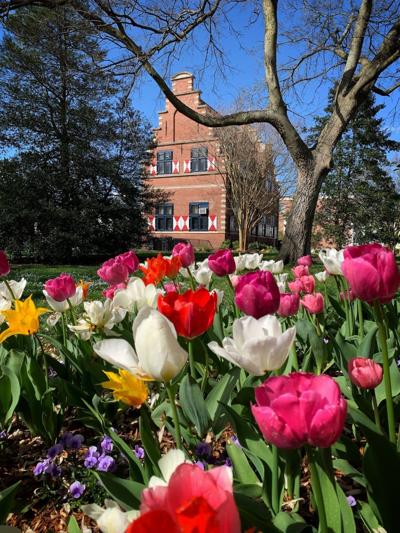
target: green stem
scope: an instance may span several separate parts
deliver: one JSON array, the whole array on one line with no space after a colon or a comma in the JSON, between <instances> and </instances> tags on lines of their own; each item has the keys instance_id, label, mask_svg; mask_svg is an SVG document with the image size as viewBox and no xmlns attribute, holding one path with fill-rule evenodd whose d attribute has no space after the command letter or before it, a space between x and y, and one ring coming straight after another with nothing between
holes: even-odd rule
<instances>
[{"instance_id":1,"label":"green stem","mask_svg":"<svg viewBox=\"0 0 400 533\"><path fill-rule=\"evenodd\" d=\"M364 322L362 305L362 301L360 300L359 299L357 303L358 307L358 311L359 329L359 336L361 340L363 339L364 335Z\"/></svg>"},{"instance_id":2,"label":"green stem","mask_svg":"<svg viewBox=\"0 0 400 533\"><path fill-rule=\"evenodd\" d=\"M193 379L196 379L195 369L194 354L194 342L191 340L189 340L188 343L189 363L190 370L190 374Z\"/></svg>"},{"instance_id":3,"label":"green stem","mask_svg":"<svg viewBox=\"0 0 400 533\"><path fill-rule=\"evenodd\" d=\"M176 442L177 448L181 450L182 449L181 434L179 420L175 402L175 396L172 389L171 385L166 383L165 385L171 406L172 411L172 415L174 423L174 427L176 434Z\"/></svg>"},{"instance_id":4,"label":"green stem","mask_svg":"<svg viewBox=\"0 0 400 533\"><path fill-rule=\"evenodd\" d=\"M232 282L229 276L229 275L226 276L229 287L230 286L232 294L232 299L234 314L236 318L240 318L240 311L236 305L235 302L235 290L233 286Z\"/></svg>"},{"instance_id":5,"label":"green stem","mask_svg":"<svg viewBox=\"0 0 400 533\"><path fill-rule=\"evenodd\" d=\"M216 313L215 312L214 324L217 336L218 336L221 341L223 340L224 336L223 327L220 309L220 305Z\"/></svg>"},{"instance_id":6,"label":"green stem","mask_svg":"<svg viewBox=\"0 0 400 533\"><path fill-rule=\"evenodd\" d=\"M278 448L272 444L273 461L272 459L272 507L275 514L278 514L280 510L279 499L279 468L278 459L279 461Z\"/></svg>"},{"instance_id":7,"label":"green stem","mask_svg":"<svg viewBox=\"0 0 400 533\"><path fill-rule=\"evenodd\" d=\"M37 341L40 347L42 353L43 361L43 366L44 376L46 385L46 389L47 391L49 387L48 382L48 365L46 355L41 341L39 337L40 336L34 335L34 342Z\"/></svg>"},{"instance_id":8,"label":"green stem","mask_svg":"<svg viewBox=\"0 0 400 533\"><path fill-rule=\"evenodd\" d=\"M311 476L311 484L314 497L317 509L319 520L319 533L328 533L327 521L323 498L319 476L315 458L316 450L310 447L307 447L307 453L309 461L309 465Z\"/></svg>"},{"instance_id":9,"label":"green stem","mask_svg":"<svg viewBox=\"0 0 400 533\"><path fill-rule=\"evenodd\" d=\"M375 422L378 428L381 430L381 426L379 412L376 398L375 391L376 390L372 390L371 393L371 398L373 409L374 414Z\"/></svg>"},{"instance_id":10,"label":"green stem","mask_svg":"<svg viewBox=\"0 0 400 533\"><path fill-rule=\"evenodd\" d=\"M69 307L71 318L72 324L75 325L76 325L76 322L74 313L72 304L69 298L67 298L67 300Z\"/></svg>"},{"instance_id":11,"label":"green stem","mask_svg":"<svg viewBox=\"0 0 400 533\"><path fill-rule=\"evenodd\" d=\"M205 364L204 373L201 385L201 391L204 393L207 383L208 376L209 356L207 347L202 338L200 338L203 349L205 357Z\"/></svg>"},{"instance_id":12,"label":"green stem","mask_svg":"<svg viewBox=\"0 0 400 533\"><path fill-rule=\"evenodd\" d=\"M14 293L9 283L5 278L4 281L4 282L13 300L16 300Z\"/></svg>"},{"instance_id":13,"label":"green stem","mask_svg":"<svg viewBox=\"0 0 400 533\"><path fill-rule=\"evenodd\" d=\"M192 289L195 290L196 288L196 283L191 271L190 270L188 266L187 268L186 268L189 275L189 278Z\"/></svg>"},{"instance_id":14,"label":"green stem","mask_svg":"<svg viewBox=\"0 0 400 533\"><path fill-rule=\"evenodd\" d=\"M389 438L392 443L396 443L394 412L391 381L389 359L387 342L385 325L381 303L375 300L374 305L375 315L378 327L380 346L382 353L384 383L385 389L386 403L388 424Z\"/></svg>"}]
</instances>

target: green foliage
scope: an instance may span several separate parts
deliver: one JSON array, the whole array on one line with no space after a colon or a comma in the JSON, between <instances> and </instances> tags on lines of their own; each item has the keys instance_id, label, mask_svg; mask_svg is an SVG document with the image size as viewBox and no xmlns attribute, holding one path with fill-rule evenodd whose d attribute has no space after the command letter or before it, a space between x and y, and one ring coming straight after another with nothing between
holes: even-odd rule
<instances>
[{"instance_id":1,"label":"green foliage","mask_svg":"<svg viewBox=\"0 0 400 533\"><path fill-rule=\"evenodd\" d=\"M328 174L322 186L320 196L321 205L316 214L315 225L320 228L321 236L334 242L338 248L342 248L352 238L354 242L363 243L374 241L382 242L393 246L397 241L397 228L400 211L400 199L394 179L393 167L388 158L388 152L400 149L400 143L390 139L389 132L383 129L382 124L383 120L378 116L384 106L375 104L375 99L371 94L360 106L356 116L352 119L334 151L333 168ZM317 120L311 139L325 125L327 117L322 117Z\"/></svg>"},{"instance_id":2,"label":"green foliage","mask_svg":"<svg viewBox=\"0 0 400 533\"><path fill-rule=\"evenodd\" d=\"M147 151L152 141L150 127L123 97L123 87L105 70L100 68L105 56L96 36L80 22L79 17L65 8L49 11L37 9L8 19L0 51L0 141L4 150L4 159L0 161L0 209L3 214L0 220L0 243L15 257L25 257L52 262L101 254L112 255L140 242L148 230L144 213L154 200L153 194L144 183L144 164L149 158Z\"/></svg>"}]
</instances>

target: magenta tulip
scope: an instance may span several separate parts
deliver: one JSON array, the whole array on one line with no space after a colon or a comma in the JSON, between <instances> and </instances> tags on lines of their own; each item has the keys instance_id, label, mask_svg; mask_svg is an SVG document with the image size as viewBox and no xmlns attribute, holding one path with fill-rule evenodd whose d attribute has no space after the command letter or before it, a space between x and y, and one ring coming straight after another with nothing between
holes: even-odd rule
<instances>
[{"instance_id":1,"label":"magenta tulip","mask_svg":"<svg viewBox=\"0 0 400 533\"><path fill-rule=\"evenodd\" d=\"M302 283L303 287L303 292L308 293L313 293L315 288L315 278L311 275L307 276L303 276L299 279Z\"/></svg>"},{"instance_id":2,"label":"magenta tulip","mask_svg":"<svg viewBox=\"0 0 400 533\"><path fill-rule=\"evenodd\" d=\"M135 272L138 268L140 263L138 258L134 252L130 250L130 251L124 253L117 256L116 257L115 259L119 259L126 267L129 273L130 274Z\"/></svg>"},{"instance_id":3,"label":"magenta tulip","mask_svg":"<svg viewBox=\"0 0 400 533\"><path fill-rule=\"evenodd\" d=\"M195 258L193 246L190 242L185 243L181 242L174 246L172 253L173 256L179 256L183 268L187 268L195 262Z\"/></svg>"},{"instance_id":4,"label":"magenta tulip","mask_svg":"<svg viewBox=\"0 0 400 533\"><path fill-rule=\"evenodd\" d=\"M278 315L282 317L286 317L296 315L299 309L300 302L300 298L298 294L284 293L280 293L280 302L278 310Z\"/></svg>"},{"instance_id":5,"label":"magenta tulip","mask_svg":"<svg viewBox=\"0 0 400 533\"><path fill-rule=\"evenodd\" d=\"M111 285L116 285L127 282L129 274L129 271L123 260L117 257L104 262L102 266L97 271L98 276L105 281Z\"/></svg>"},{"instance_id":6,"label":"magenta tulip","mask_svg":"<svg viewBox=\"0 0 400 533\"><path fill-rule=\"evenodd\" d=\"M76 291L76 285L74 279L69 275L63 272L59 277L47 280L44 285L44 289L51 298L58 302L62 302L75 295Z\"/></svg>"},{"instance_id":7,"label":"magenta tulip","mask_svg":"<svg viewBox=\"0 0 400 533\"><path fill-rule=\"evenodd\" d=\"M228 275L234 273L236 269L236 266L232 252L229 250L221 249L216 252L208 257L208 266L213 273L220 277Z\"/></svg>"},{"instance_id":8,"label":"magenta tulip","mask_svg":"<svg viewBox=\"0 0 400 533\"><path fill-rule=\"evenodd\" d=\"M309 274L309 270L307 266L303 265L298 265L293 268L292 269L293 275L294 273L295 278L300 278L304 276L308 276Z\"/></svg>"},{"instance_id":9,"label":"magenta tulip","mask_svg":"<svg viewBox=\"0 0 400 533\"><path fill-rule=\"evenodd\" d=\"M312 314L318 314L322 312L324 308L324 299L322 293L315 293L313 294L306 294L301 301L301 305L308 311Z\"/></svg>"},{"instance_id":10,"label":"magenta tulip","mask_svg":"<svg viewBox=\"0 0 400 533\"><path fill-rule=\"evenodd\" d=\"M370 244L358 246L349 246L344 251L344 260L342 266L343 273L349 284L354 296L369 303L376 301L382 303L386 303L392 300L400 285L400 274L393 252L387 248L379 244Z\"/></svg>"},{"instance_id":11,"label":"magenta tulip","mask_svg":"<svg viewBox=\"0 0 400 533\"><path fill-rule=\"evenodd\" d=\"M117 291L122 290L126 288L126 283L119 283L121 284L111 285L106 289L102 291L103 296L109 299L113 299Z\"/></svg>"},{"instance_id":12,"label":"magenta tulip","mask_svg":"<svg viewBox=\"0 0 400 533\"><path fill-rule=\"evenodd\" d=\"M6 255L4 251L0 250L0 277L6 276L8 275L10 271L10 267L7 256Z\"/></svg>"},{"instance_id":13,"label":"magenta tulip","mask_svg":"<svg viewBox=\"0 0 400 533\"><path fill-rule=\"evenodd\" d=\"M268 271L259 271L246 274L239 277L239 280L235 288L235 302L238 308L248 315L258 319L265 315L274 313L279 309L280 295L278 286L272 273Z\"/></svg>"},{"instance_id":14,"label":"magenta tulip","mask_svg":"<svg viewBox=\"0 0 400 533\"><path fill-rule=\"evenodd\" d=\"M312 259L311 255L301 256L297 261L297 265L307 266L308 267L312 265Z\"/></svg>"},{"instance_id":15,"label":"magenta tulip","mask_svg":"<svg viewBox=\"0 0 400 533\"><path fill-rule=\"evenodd\" d=\"M260 386L255 389L255 395L257 404L252 406L252 413L265 439L279 448L298 448L306 444L325 448L331 446L340 436L344 426L347 408L346 400L342 397L338 384L330 377L326 375L317 375L299 372L290 374L286 376L278 376L269 378Z\"/></svg>"},{"instance_id":16,"label":"magenta tulip","mask_svg":"<svg viewBox=\"0 0 400 533\"><path fill-rule=\"evenodd\" d=\"M383 376L383 372L382 367L371 359L359 357L350 360L348 364L348 369L350 380L357 386L363 389L372 389L378 386L382 382Z\"/></svg>"}]
</instances>

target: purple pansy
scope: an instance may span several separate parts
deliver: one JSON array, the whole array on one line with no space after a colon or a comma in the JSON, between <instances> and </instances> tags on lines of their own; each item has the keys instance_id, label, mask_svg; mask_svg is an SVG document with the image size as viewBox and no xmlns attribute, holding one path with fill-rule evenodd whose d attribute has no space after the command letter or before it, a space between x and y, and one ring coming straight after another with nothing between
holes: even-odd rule
<instances>
[{"instance_id":1,"label":"purple pansy","mask_svg":"<svg viewBox=\"0 0 400 533\"><path fill-rule=\"evenodd\" d=\"M137 458L141 460L143 460L145 456L145 452L143 448L144 447L138 446L140 445L135 445L134 452Z\"/></svg>"},{"instance_id":2,"label":"purple pansy","mask_svg":"<svg viewBox=\"0 0 400 533\"><path fill-rule=\"evenodd\" d=\"M56 443L56 444L49 448L47 455L48 458L53 459L58 455L64 450L63 444L61 443Z\"/></svg>"},{"instance_id":3,"label":"purple pansy","mask_svg":"<svg viewBox=\"0 0 400 533\"><path fill-rule=\"evenodd\" d=\"M112 439L108 436L104 436L103 440L101 441L100 445L104 453L105 452L112 452L113 448L113 443Z\"/></svg>"},{"instance_id":4,"label":"purple pansy","mask_svg":"<svg viewBox=\"0 0 400 533\"><path fill-rule=\"evenodd\" d=\"M96 466L98 462L98 459L100 455L98 451L96 446L90 446L85 456L84 460L84 464L86 468L92 468Z\"/></svg>"},{"instance_id":5,"label":"purple pansy","mask_svg":"<svg viewBox=\"0 0 400 533\"><path fill-rule=\"evenodd\" d=\"M107 472L111 470L115 467L115 461L113 457L107 455L103 455L99 458L96 469L99 471Z\"/></svg>"},{"instance_id":6,"label":"purple pansy","mask_svg":"<svg viewBox=\"0 0 400 533\"><path fill-rule=\"evenodd\" d=\"M71 484L69 488L69 492L73 498L77 499L81 497L85 490L86 486L78 481L76 481Z\"/></svg>"}]
</instances>

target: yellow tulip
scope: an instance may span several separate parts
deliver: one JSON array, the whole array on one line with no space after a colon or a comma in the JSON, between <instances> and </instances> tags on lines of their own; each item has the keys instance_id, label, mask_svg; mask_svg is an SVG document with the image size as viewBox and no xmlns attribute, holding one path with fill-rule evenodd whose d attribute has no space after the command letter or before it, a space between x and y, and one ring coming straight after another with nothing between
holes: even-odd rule
<instances>
[{"instance_id":1,"label":"yellow tulip","mask_svg":"<svg viewBox=\"0 0 400 533\"><path fill-rule=\"evenodd\" d=\"M114 398L128 405L138 408L144 403L148 396L148 390L145 383L126 370L120 369L118 374L113 372L104 372L109 380L100 384L105 388L112 390Z\"/></svg>"},{"instance_id":2,"label":"yellow tulip","mask_svg":"<svg viewBox=\"0 0 400 533\"><path fill-rule=\"evenodd\" d=\"M35 333L39 330L39 316L50 311L49 309L41 307L37 308L32 300L32 296L29 296L25 301L17 300L15 302L15 309L4 310L0 312L5 318L9 327L0 334L0 343L4 342L8 337L16 335L31 335Z\"/></svg>"}]
</instances>

